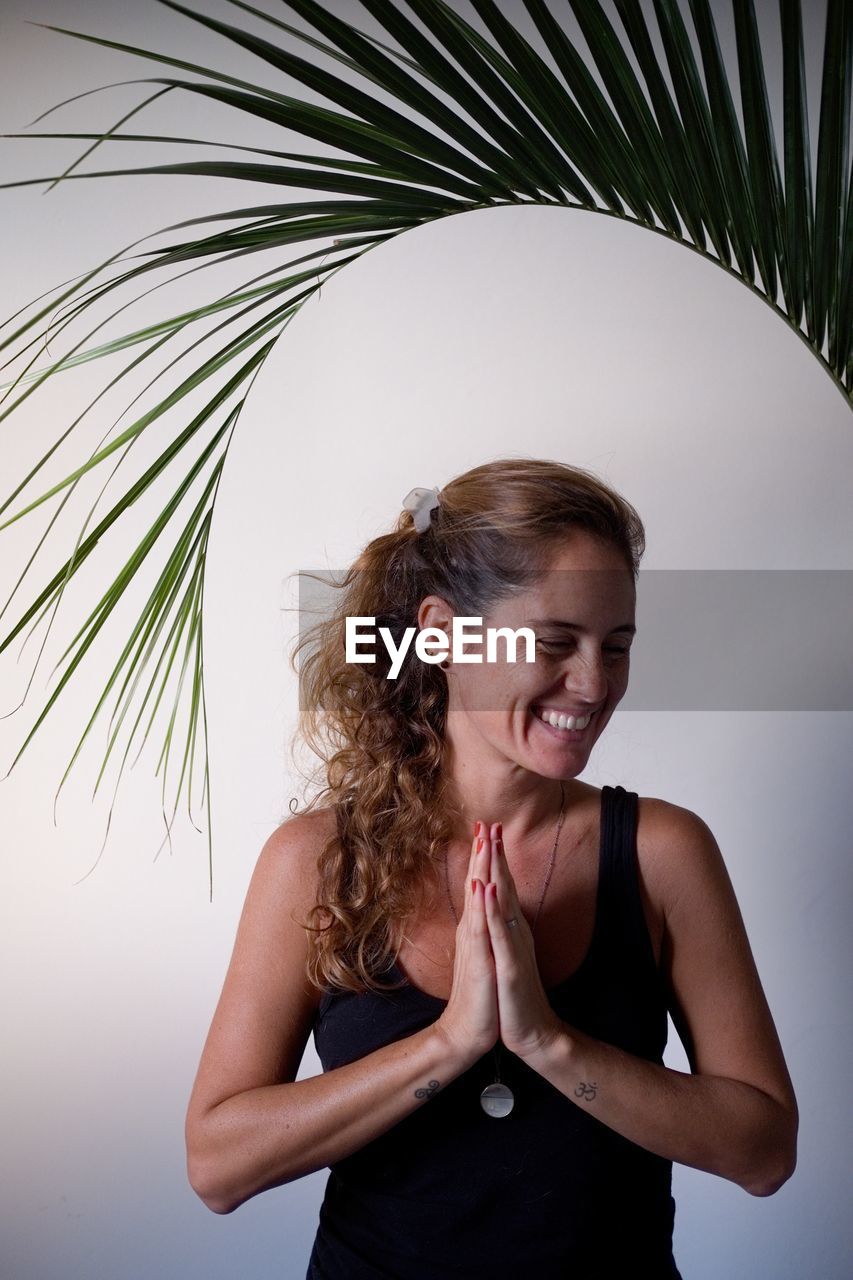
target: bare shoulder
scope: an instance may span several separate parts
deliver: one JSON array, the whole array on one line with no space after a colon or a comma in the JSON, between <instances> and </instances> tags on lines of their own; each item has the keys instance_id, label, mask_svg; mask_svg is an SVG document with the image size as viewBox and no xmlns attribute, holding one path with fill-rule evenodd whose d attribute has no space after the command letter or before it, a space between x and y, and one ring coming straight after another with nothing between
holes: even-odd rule
<instances>
[{"instance_id":1,"label":"bare shoulder","mask_svg":"<svg viewBox=\"0 0 853 1280\"><path fill-rule=\"evenodd\" d=\"M659 798L642 796L638 801L637 855L646 889L663 918L670 916L683 895L709 877L728 879L722 854L709 826L698 814L687 808Z\"/></svg>"},{"instance_id":2,"label":"bare shoulder","mask_svg":"<svg viewBox=\"0 0 853 1280\"><path fill-rule=\"evenodd\" d=\"M305 894L310 893L316 882L317 861L326 843L336 833L336 821L335 810L330 807L324 807L291 816L283 821L272 831L262 848L258 860L264 871L295 881L294 888L301 884Z\"/></svg>"},{"instance_id":3,"label":"bare shoulder","mask_svg":"<svg viewBox=\"0 0 853 1280\"><path fill-rule=\"evenodd\" d=\"M336 817L335 808L330 807L321 807L291 816L281 822L270 835L266 843L272 847L298 847L305 850L320 841L324 841L336 831Z\"/></svg>"},{"instance_id":4,"label":"bare shoulder","mask_svg":"<svg viewBox=\"0 0 853 1280\"><path fill-rule=\"evenodd\" d=\"M335 811L330 808L322 808L288 817L271 832L259 853L247 893L244 913L261 909L280 919L284 910L291 922L296 918L304 920L306 911L315 904L318 875L318 859L328 840L336 831Z\"/></svg>"}]
</instances>

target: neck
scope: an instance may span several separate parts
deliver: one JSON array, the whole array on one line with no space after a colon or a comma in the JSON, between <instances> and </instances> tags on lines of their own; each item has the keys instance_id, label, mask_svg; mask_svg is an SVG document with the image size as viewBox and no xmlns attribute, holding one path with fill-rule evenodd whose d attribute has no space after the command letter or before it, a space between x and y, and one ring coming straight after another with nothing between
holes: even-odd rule
<instances>
[{"instance_id":1,"label":"neck","mask_svg":"<svg viewBox=\"0 0 853 1280\"><path fill-rule=\"evenodd\" d=\"M454 763L451 755L448 766L445 803L453 828L452 841L469 846L474 834L474 823L480 819L489 829L493 823L502 823L504 842L507 847L523 847L540 842L553 833L561 808L561 784L564 816L574 803L574 781L544 778L509 762L504 769L491 767L481 771L464 761Z\"/></svg>"}]
</instances>

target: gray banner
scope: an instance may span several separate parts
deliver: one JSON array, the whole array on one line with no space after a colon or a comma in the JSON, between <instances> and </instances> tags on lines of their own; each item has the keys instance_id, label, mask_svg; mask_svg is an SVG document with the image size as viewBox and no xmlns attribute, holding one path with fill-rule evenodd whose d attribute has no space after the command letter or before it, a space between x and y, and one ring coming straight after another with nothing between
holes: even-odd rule
<instances>
[{"instance_id":1,"label":"gray banner","mask_svg":"<svg viewBox=\"0 0 853 1280\"><path fill-rule=\"evenodd\" d=\"M853 570L689 570L641 570L638 578L635 621L637 629L631 651L629 684L619 708L627 710L800 711L853 711ZM328 584L343 577L342 571L302 570L299 575L299 634L340 604L340 591ZM581 593L585 603L595 600L598 619L609 570L560 570L549 576L545 591L551 616L575 621L571 602L579 598L571 580L577 574L596 574L596 590ZM362 643L362 650L387 658L383 643L377 633L373 647ZM413 640L403 662L418 661ZM519 640L518 661L524 661L524 642ZM486 654L485 643L468 651ZM625 599L624 578L617 594ZM626 620L615 618L608 624L615 626ZM498 652L501 662L506 650L500 645Z\"/></svg>"}]
</instances>

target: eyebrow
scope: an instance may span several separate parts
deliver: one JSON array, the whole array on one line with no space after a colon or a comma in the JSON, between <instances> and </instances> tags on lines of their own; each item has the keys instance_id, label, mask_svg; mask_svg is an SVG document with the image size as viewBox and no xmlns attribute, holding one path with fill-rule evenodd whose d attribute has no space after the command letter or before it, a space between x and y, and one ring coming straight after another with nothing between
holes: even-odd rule
<instances>
[{"instance_id":1,"label":"eyebrow","mask_svg":"<svg viewBox=\"0 0 853 1280\"><path fill-rule=\"evenodd\" d=\"M533 628L544 627L552 627L567 630L584 630L581 624L553 618L541 618L531 620L525 624ZM622 632L635 634L637 629L634 624L628 623L612 628L608 634Z\"/></svg>"}]
</instances>

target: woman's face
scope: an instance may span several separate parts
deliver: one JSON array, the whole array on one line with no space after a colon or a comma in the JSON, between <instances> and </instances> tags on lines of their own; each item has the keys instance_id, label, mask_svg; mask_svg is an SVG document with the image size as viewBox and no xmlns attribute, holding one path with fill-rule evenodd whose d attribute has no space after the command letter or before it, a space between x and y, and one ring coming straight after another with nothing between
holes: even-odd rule
<instances>
[{"instance_id":1,"label":"woman's face","mask_svg":"<svg viewBox=\"0 0 853 1280\"><path fill-rule=\"evenodd\" d=\"M544 777L567 779L583 772L593 746L626 691L629 673L629 653L635 625L636 592L633 577L621 552L582 530L567 537L534 587L496 605L483 619L484 644L467 650L485 656L486 627L531 628L536 637L535 661L527 664L523 639L518 645L515 662L507 662L504 642L498 641L497 662L453 663L449 672L448 732L458 748L496 753ZM578 728L560 728L559 716L591 717ZM428 616L419 625L444 625ZM545 723L551 712L557 723Z\"/></svg>"}]
</instances>

